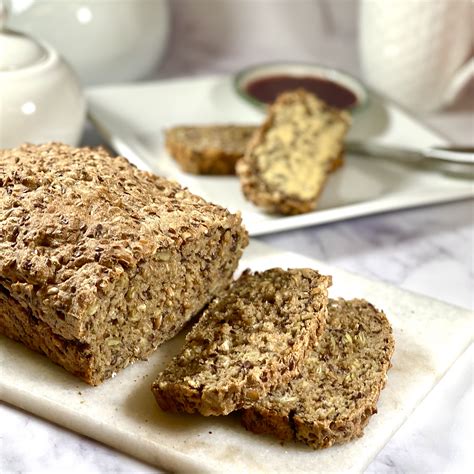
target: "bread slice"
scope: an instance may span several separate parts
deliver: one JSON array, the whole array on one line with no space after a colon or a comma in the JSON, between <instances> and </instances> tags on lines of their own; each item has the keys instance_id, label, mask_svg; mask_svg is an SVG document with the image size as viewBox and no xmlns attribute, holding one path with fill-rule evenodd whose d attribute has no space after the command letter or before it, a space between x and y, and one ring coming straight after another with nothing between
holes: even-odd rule
<instances>
[{"instance_id":1,"label":"bread slice","mask_svg":"<svg viewBox=\"0 0 474 474\"><path fill-rule=\"evenodd\" d=\"M361 436L372 414L376 413L376 406L380 392L385 385L387 372L391 365L390 360L395 347L391 327L384 313L375 309L371 304L363 300L330 300L326 330L303 365L299 376L271 393L243 412L242 422L247 429L256 433L272 434L283 440L299 440L316 449L329 447L337 443L342 443Z\"/></svg>"},{"instance_id":2,"label":"bread slice","mask_svg":"<svg viewBox=\"0 0 474 474\"><path fill-rule=\"evenodd\" d=\"M350 117L347 112L330 107L313 95L301 89L281 94L270 108L266 120L254 135L243 158L238 163L236 169L240 179L243 192L247 199L271 213L288 214L299 214L314 210L329 173L335 166L343 153L343 140L350 124Z\"/></svg>"},{"instance_id":3,"label":"bread slice","mask_svg":"<svg viewBox=\"0 0 474 474\"><path fill-rule=\"evenodd\" d=\"M165 141L166 147L171 156L177 161L183 171L195 174L222 175L234 175L236 163L244 154L249 141L257 127L253 126L223 125L209 125L207 126L179 126L168 129L165 133Z\"/></svg>"},{"instance_id":4,"label":"bread slice","mask_svg":"<svg viewBox=\"0 0 474 474\"><path fill-rule=\"evenodd\" d=\"M296 375L310 345L322 333L326 318L327 290L331 279L309 269L284 270L276 268L259 273L244 272L223 297L212 302L187 336L185 344L181 352L159 376L153 384L152 389L159 405L164 410L193 413L198 412L204 415L224 415L240 408L249 407L267 393Z\"/></svg>"},{"instance_id":5,"label":"bread slice","mask_svg":"<svg viewBox=\"0 0 474 474\"><path fill-rule=\"evenodd\" d=\"M172 337L217 294L229 285L248 237L239 217L192 194L175 183L137 169L124 158L111 156L102 149L76 148L60 144L26 145L16 149L0 150L0 332L43 354L92 385L96 385L134 361L145 358L164 341Z\"/></svg>"},{"instance_id":6,"label":"bread slice","mask_svg":"<svg viewBox=\"0 0 474 474\"><path fill-rule=\"evenodd\" d=\"M177 161L183 171L194 174L209 175L235 175L235 167L238 160L243 156L252 136L259 127L253 126L225 125L196 126L181 126L173 127L165 131L165 141L166 147L171 156ZM345 153L341 152L330 165L329 172L336 171L343 163Z\"/></svg>"}]
</instances>

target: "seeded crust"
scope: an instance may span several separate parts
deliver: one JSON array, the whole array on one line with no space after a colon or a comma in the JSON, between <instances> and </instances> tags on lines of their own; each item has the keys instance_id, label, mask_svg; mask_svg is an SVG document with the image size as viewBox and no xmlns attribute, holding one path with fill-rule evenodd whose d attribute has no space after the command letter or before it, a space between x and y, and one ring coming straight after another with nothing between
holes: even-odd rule
<instances>
[{"instance_id":1,"label":"seeded crust","mask_svg":"<svg viewBox=\"0 0 474 474\"><path fill-rule=\"evenodd\" d=\"M276 268L259 273L244 272L224 296L213 301L187 336L182 352L174 358L153 384L152 389L158 403L163 410L176 412L199 413L206 415L224 415L240 408L249 407L280 384L285 384L298 373L301 362L307 354L308 347L322 334L326 321L327 288L332 280L311 269L284 270Z\"/></svg>"},{"instance_id":2,"label":"seeded crust","mask_svg":"<svg viewBox=\"0 0 474 474\"><path fill-rule=\"evenodd\" d=\"M172 157L177 161L183 171L195 174L220 175L234 175L236 163L244 154L249 141L257 127L251 126L223 125L210 125L208 126L181 126L171 128L165 132L165 141L167 149Z\"/></svg>"},{"instance_id":3,"label":"seeded crust","mask_svg":"<svg viewBox=\"0 0 474 474\"><path fill-rule=\"evenodd\" d=\"M289 215L309 212L315 209L328 175L335 167L343 152L343 139L350 125L350 115L346 112L330 107L310 93L301 89L281 94L270 108L266 120L253 136L244 156L237 164L236 169L240 179L243 192L247 199L268 212Z\"/></svg>"},{"instance_id":4,"label":"seeded crust","mask_svg":"<svg viewBox=\"0 0 474 474\"><path fill-rule=\"evenodd\" d=\"M250 431L263 434L272 434L282 440L299 440L316 449L325 448L360 437L371 416L377 412L376 405L381 391L385 385L391 357L394 350L394 341L391 327L383 312L377 310L369 303L363 300L345 301L341 299L329 301L326 331L315 345L313 351L305 361L299 375L286 386L282 386L243 412L242 423Z\"/></svg>"},{"instance_id":5,"label":"seeded crust","mask_svg":"<svg viewBox=\"0 0 474 474\"><path fill-rule=\"evenodd\" d=\"M56 143L37 146L29 145L0 152L0 332L40 352L92 385L96 385L136 360L146 358L158 345L175 335L188 320L229 284L248 237L242 226L240 217L207 202L182 188L178 184L136 169L124 158L111 156L103 149L75 148Z\"/></svg>"}]
</instances>

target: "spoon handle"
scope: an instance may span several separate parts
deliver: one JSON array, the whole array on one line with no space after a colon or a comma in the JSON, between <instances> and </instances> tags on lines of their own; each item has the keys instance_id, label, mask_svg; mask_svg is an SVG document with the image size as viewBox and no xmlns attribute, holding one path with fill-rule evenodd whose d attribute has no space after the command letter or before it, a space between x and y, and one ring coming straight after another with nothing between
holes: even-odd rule
<instances>
[{"instance_id":1,"label":"spoon handle","mask_svg":"<svg viewBox=\"0 0 474 474\"><path fill-rule=\"evenodd\" d=\"M350 141L346 143L347 150L352 153L389 159L410 163L426 163L427 161L438 162L446 162L467 165L474 165L474 148L457 146L443 146L420 149L388 145L384 145L374 142Z\"/></svg>"},{"instance_id":2,"label":"spoon handle","mask_svg":"<svg viewBox=\"0 0 474 474\"><path fill-rule=\"evenodd\" d=\"M439 146L430 148L424 151L424 155L428 158L439 159L454 162L466 164L474 164L474 147L454 146Z\"/></svg>"},{"instance_id":3,"label":"spoon handle","mask_svg":"<svg viewBox=\"0 0 474 474\"><path fill-rule=\"evenodd\" d=\"M381 144L369 141L365 142L361 141L349 141L345 144L347 152L355 154L393 160L415 164L420 162L425 158L424 155L417 150L401 147L383 145Z\"/></svg>"}]
</instances>

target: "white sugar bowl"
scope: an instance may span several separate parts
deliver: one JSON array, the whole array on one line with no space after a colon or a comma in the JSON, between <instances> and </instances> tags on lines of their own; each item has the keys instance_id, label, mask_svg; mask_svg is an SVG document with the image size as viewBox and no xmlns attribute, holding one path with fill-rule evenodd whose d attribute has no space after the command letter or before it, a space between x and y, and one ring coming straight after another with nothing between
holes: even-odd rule
<instances>
[{"instance_id":1,"label":"white sugar bowl","mask_svg":"<svg viewBox=\"0 0 474 474\"><path fill-rule=\"evenodd\" d=\"M85 117L85 100L79 82L71 69L54 49L27 36L8 30L4 27L6 19L4 4L0 0L0 148L9 148L18 146L25 142L36 143L59 141L73 145L78 143L82 133Z\"/></svg>"}]
</instances>

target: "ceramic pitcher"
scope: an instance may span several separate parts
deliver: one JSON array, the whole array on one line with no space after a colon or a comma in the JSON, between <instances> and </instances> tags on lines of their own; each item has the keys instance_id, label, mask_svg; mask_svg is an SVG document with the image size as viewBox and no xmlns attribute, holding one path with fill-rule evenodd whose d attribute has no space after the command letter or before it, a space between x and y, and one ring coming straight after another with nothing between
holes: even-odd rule
<instances>
[{"instance_id":1,"label":"ceramic pitcher","mask_svg":"<svg viewBox=\"0 0 474 474\"><path fill-rule=\"evenodd\" d=\"M362 71L367 81L375 88L404 105L416 111L434 110L452 101L463 86L474 74L474 61L471 56L473 51L474 3L468 0L361 0L359 23L359 48Z\"/></svg>"}]
</instances>

